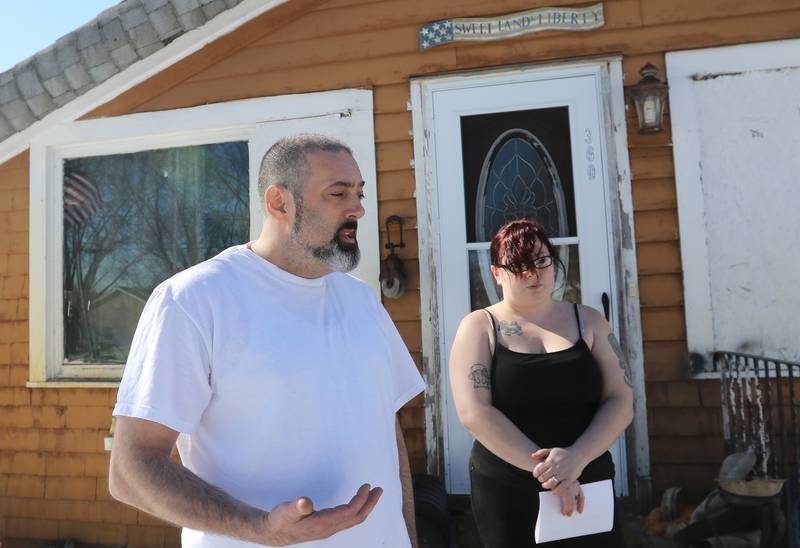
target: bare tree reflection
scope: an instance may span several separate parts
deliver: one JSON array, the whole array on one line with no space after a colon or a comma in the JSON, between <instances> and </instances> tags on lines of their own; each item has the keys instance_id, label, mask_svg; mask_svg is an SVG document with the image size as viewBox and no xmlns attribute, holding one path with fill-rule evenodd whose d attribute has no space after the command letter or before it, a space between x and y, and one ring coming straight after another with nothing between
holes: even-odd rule
<instances>
[{"instance_id":1,"label":"bare tree reflection","mask_svg":"<svg viewBox=\"0 0 800 548\"><path fill-rule=\"evenodd\" d=\"M69 222L65 214L63 264L65 361L77 363L121 363L126 359L136 321L147 297L156 285L173 274L213 256L229 246L246 241L249 231L249 170L247 145L244 141L67 160L64 167L65 174L76 170L96 184L102 196L102 206L83 223Z\"/></svg>"}]
</instances>

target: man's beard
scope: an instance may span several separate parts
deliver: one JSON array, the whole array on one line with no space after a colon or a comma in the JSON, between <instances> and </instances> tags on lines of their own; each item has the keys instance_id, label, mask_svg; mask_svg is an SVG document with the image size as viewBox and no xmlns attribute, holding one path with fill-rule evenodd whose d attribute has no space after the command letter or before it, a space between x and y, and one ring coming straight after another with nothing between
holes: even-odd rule
<instances>
[{"instance_id":1,"label":"man's beard","mask_svg":"<svg viewBox=\"0 0 800 548\"><path fill-rule=\"evenodd\" d=\"M325 263L333 270L339 272L350 272L357 266L360 260L360 251L357 240L352 244L344 241L338 236L343 229L357 230L357 221L347 221L337 228L331 241L327 244L319 246L314 246L301 241L297 237L300 230L301 222L305 217L302 207L296 207L296 220L293 232L295 239L315 258Z\"/></svg>"},{"instance_id":2,"label":"man's beard","mask_svg":"<svg viewBox=\"0 0 800 548\"><path fill-rule=\"evenodd\" d=\"M338 228L333 238L330 243L324 246L307 246L313 256L329 265L334 271L343 272L350 272L357 266L360 260L360 250L358 246L357 241L353 244L345 242L339 238L339 232L343 229L356 229L358 224L354 221L348 221Z\"/></svg>"}]
</instances>

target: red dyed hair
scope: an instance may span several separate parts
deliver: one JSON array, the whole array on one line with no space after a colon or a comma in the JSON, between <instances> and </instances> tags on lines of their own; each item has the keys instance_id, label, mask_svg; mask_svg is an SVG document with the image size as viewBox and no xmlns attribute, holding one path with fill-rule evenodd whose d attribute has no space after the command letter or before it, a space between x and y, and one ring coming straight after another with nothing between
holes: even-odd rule
<instances>
[{"instance_id":1,"label":"red dyed hair","mask_svg":"<svg viewBox=\"0 0 800 548\"><path fill-rule=\"evenodd\" d=\"M546 254L553 258L554 263L561 264L559 256L546 231L540 222L530 219L521 219L509 222L500 227L491 242L490 251L491 261L494 266L504 266L513 273L518 274L527 269L538 255L543 246L546 250Z\"/></svg>"}]
</instances>

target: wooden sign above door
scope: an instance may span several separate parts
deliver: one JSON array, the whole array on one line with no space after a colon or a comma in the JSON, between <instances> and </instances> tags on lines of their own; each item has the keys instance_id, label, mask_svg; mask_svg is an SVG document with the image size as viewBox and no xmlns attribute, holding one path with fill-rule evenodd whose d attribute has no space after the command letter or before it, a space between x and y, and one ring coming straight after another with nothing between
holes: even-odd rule
<instances>
[{"instance_id":1,"label":"wooden sign above door","mask_svg":"<svg viewBox=\"0 0 800 548\"><path fill-rule=\"evenodd\" d=\"M605 23L602 2L594 5L579 8L565 7L545 7L505 15L482 18L455 18L436 21L422 26L419 32L420 49L425 50L435 46L455 41L498 40L546 30L587 31L602 27Z\"/></svg>"}]
</instances>

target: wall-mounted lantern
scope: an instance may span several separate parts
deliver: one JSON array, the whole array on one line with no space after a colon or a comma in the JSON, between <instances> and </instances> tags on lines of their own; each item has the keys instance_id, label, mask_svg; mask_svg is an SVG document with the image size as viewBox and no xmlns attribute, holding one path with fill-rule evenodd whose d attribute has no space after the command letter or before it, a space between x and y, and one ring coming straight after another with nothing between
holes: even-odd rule
<instances>
[{"instance_id":1,"label":"wall-mounted lantern","mask_svg":"<svg viewBox=\"0 0 800 548\"><path fill-rule=\"evenodd\" d=\"M654 65L648 63L639 71L643 78L630 89L630 96L636 110L640 134L653 134L663 131L662 122L663 114L667 96L668 88L667 84L656 78L658 70Z\"/></svg>"}]
</instances>

